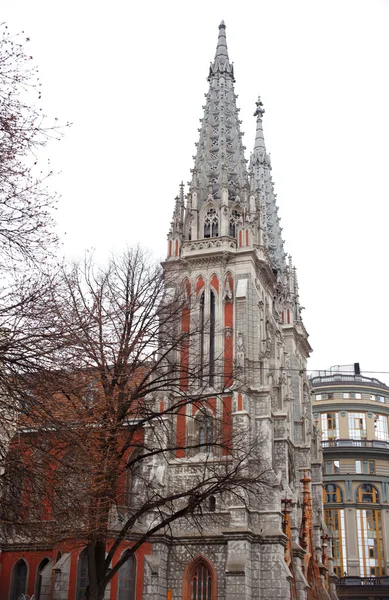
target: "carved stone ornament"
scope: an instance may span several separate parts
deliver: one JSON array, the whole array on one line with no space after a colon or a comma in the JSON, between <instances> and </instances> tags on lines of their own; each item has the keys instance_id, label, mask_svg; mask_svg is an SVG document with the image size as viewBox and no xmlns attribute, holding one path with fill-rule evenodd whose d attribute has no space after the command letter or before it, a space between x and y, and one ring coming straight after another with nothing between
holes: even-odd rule
<instances>
[{"instance_id":1,"label":"carved stone ornament","mask_svg":"<svg viewBox=\"0 0 389 600\"><path fill-rule=\"evenodd\" d=\"M225 302L232 302L233 296L232 291L230 286L229 277L226 277L225 281L224 292L223 297Z\"/></svg>"}]
</instances>

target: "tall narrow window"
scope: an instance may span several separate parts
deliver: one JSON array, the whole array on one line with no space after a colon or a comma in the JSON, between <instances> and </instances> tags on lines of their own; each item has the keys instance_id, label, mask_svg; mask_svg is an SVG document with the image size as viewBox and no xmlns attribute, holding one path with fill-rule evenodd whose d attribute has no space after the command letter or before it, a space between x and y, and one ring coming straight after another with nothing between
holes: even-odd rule
<instances>
[{"instance_id":1,"label":"tall narrow window","mask_svg":"<svg viewBox=\"0 0 389 600\"><path fill-rule=\"evenodd\" d=\"M342 577L347 570L346 536L345 527L344 509L326 509L324 512L324 518L327 526L332 535L332 546L334 563L334 570L338 577Z\"/></svg>"},{"instance_id":2,"label":"tall narrow window","mask_svg":"<svg viewBox=\"0 0 389 600\"><path fill-rule=\"evenodd\" d=\"M379 440L388 441L389 441L388 423L388 419L386 415L376 415L374 420L375 430L375 439Z\"/></svg>"},{"instance_id":3,"label":"tall narrow window","mask_svg":"<svg viewBox=\"0 0 389 600\"><path fill-rule=\"evenodd\" d=\"M357 519L358 541L360 568L360 576L364 577L381 576L383 572L383 543L381 517L381 511L377 510L371 510L357 509Z\"/></svg>"},{"instance_id":4,"label":"tall narrow window","mask_svg":"<svg viewBox=\"0 0 389 600\"><path fill-rule=\"evenodd\" d=\"M204 238L218 237L219 229L219 222L217 214L215 209L211 209L207 211L207 212L204 218Z\"/></svg>"},{"instance_id":5,"label":"tall narrow window","mask_svg":"<svg viewBox=\"0 0 389 600\"><path fill-rule=\"evenodd\" d=\"M142 474L142 461L140 458L142 454L142 449L135 449L128 459L131 465L127 467L126 496L126 503L128 507L133 508L140 505L141 500Z\"/></svg>"},{"instance_id":6,"label":"tall narrow window","mask_svg":"<svg viewBox=\"0 0 389 600\"><path fill-rule=\"evenodd\" d=\"M78 560L77 576L76 595L76 600L84 600L87 587L89 582L88 575L88 560L87 549L85 548L80 554Z\"/></svg>"},{"instance_id":7,"label":"tall narrow window","mask_svg":"<svg viewBox=\"0 0 389 600\"><path fill-rule=\"evenodd\" d=\"M204 338L205 330L204 332L205 326L205 293L203 292L200 299L200 312L199 316L200 338L200 376L203 377L204 361L204 342L205 342Z\"/></svg>"},{"instance_id":8,"label":"tall narrow window","mask_svg":"<svg viewBox=\"0 0 389 600\"><path fill-rule=\"evenodd\" d=\"M210 325L209 348L209 384L213 385L214 381L215 371L215 294L211 289L210 296Z\"/></svg>"},{"instance_id":9,"label":"tall narrow window","mask_svg":"<svg viewBox=\"0 0 389 600\"><path fill-rule=\"evenodd\" d=\"M338 413L321 413L322 439L327 440L334 439L339 437L339 424Z\"/></svg>"},{"instance_id":10,"label":"tall narrow window","mask_svg":"<svg viewBox=\"0 0 389 600\"><path fill-rule=\"evenodd\" d=\"M120 568L118 572L118 587L117 600L134 600L135 596L135 560L134 556L130 556L130 557Z\"/></svg>"},{"instance_id":11,"label":"tall narrow window","mask_svg":"<svg viewBox=\"0 0 389 600\"><path fill-rule=\"evenodd\" d=\"M351 439L358 440L366 439L366 413L357 413L349 412L348 415L349 432L349 436Z\"/></svg>"},{"instance_id":12,"label":"tall narrow window","mask_svg":"<svg viewBox=\"0 0 389 600\"><path fill-rule=\"evenodd\" d=\"M231 213L229 225L229 236L234 238L236 237L237 225L238 225L241 218L241 215L239 211L235 210L234 209Z\"/></svg>"},{"instance_id":13,"label":"tall narrow window","mask_svg":"<svg viewBox=\"0 0 389 600\"><path fill-rule=\"evenodd\" d=\"M213 435L214 425L214 421L213 416L206 411L199 413L196 417L196 422L197 436L199 447L199 452L204 453L211 454L213 451L214 436Z\"/></svg>"},{"instance_id":14,"label":"tall narrow window","mask_svg":"<svg viewBox=\"0 0 389 600\"><path fill-rule=\"evenodd\" d=\"M41 562L38 567L35 586L34 595L35 600L40 600L42 583L42 573L44 569L50 561L47 557L41 561ZM51 570L50 568L50 572L51 574Z\"/></svg>"},{"instance_id":15,"label":"tall narrow window","mask_svg":"<svg viewBox=\"0 0 389 600\"><path fill-rule=\"evenodd\" d=\"M21 595L26 593L27 577L27 565L24 560L20 559L15 565L13 569L11 588L10 600L18 600Z\"/></svg>"},{"instance_id":16,"label":"tall narrow window","mask_svg":"<svg viewBox=\"0 0 389 600\"><path fill-rule=\"evenodd\" d=\"M191 595L190 600L216 600L212 595L212 577L210 572L207 566L203 561L198 561L197 567L193 573L191 580Z\"/></svg>"}]
</instances>

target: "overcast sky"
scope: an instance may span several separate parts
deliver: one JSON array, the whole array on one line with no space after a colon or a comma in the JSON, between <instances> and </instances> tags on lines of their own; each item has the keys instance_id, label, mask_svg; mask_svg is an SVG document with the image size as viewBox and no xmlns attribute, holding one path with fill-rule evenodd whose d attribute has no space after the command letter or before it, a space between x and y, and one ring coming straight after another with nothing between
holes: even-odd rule
<instances>
[{"instance_id":1,"label":"overcast sky","mask_svg":"<svg viewBox=\"0 0 389 600\"><path fill-rule=\"evenodd\" d=\"M79 257L86 248L96 248L101 261L113 250L140 242L161 257L165 255L167 233L180 180L189 181L207 84L208 67L215 53L219 21L226 21L230 60L234 61L238 100L248 159L255 135L254 103L260 93L266 110L264 126L267 149L272 155L273 174L286 246L298 269L304 319L314 351L309 367L320 370L332 365L360 362L363 371L389 371L387 347L389 330L388 275L389 183L388 179L389 101L389 0L294 0L216 1L136 1L48 0L2 0L2 18L15 33L23 30L31 39L29 49L39 67L43 88L43 108L49 116L74 122L63 141L51 145L49 152L53 168L61 172L54 184L61 197L57 220L65 256ZM388 383L389 375L376 375Z\"/></svg>"}]
</instances>

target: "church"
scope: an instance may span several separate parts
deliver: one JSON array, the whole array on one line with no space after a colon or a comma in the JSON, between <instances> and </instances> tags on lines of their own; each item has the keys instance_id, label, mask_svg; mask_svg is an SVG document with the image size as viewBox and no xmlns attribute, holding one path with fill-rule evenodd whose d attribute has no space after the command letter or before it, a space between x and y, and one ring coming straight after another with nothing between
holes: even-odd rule
<instances>
[{"instance_id":1,"label":"church","mask_svg":"<svg viewBox=\"0 0 389 600\"><path fill-rule=\"evenodd\" d=\"M188 292L188 309L183 315L182 328L191 327L191 323L204 324L196 359L204 364L209 392L209 410L212 418L229 410L231 430L250 438L258 436L261 468L271 475L272 484L264 497L227 495L224 499L211 499L204 509L201 532L187 522L176 521L171 527L171 535L160 535L150 541L137 556L128 585L123 586L115 580L106 593L107 600L182 600L313 600L336 599L335 579L332 569L331 546L323 524L322 491L322 456L318 431L312 420L311 391L305 370L311 349L301 315L297 274L291 259L285 252L272 177L270 156L266 150L263 129L264 107L259 97L255 107L256 133L250 160L246 161L234 85L234 70L228 54L225 23L219 25L216 53L209 71L209 82L189 189L185 192L183 184L176 200L168 238L167 257L163 266L167 281L185 287ZM56 548L37 551L19 544L18 548L2 548L3 569L0 578L0 600L18 600L20 593L35 594L36 600L80 600L85 582L85 565L82 549L58 554ZM204 455L210 468L216 459L207 449L212 433L204 420L198 424L188 409L179 413L173 425L178 447L186 437L199 440L200 452L188 454L179 449L163 470L153 466L156 479L173 489L204 467ZM236 367L245 383L240 391L229 391L229 384ZM224 394L215 393L217 377L224 378Z\"/></svg>"}]
</instances>

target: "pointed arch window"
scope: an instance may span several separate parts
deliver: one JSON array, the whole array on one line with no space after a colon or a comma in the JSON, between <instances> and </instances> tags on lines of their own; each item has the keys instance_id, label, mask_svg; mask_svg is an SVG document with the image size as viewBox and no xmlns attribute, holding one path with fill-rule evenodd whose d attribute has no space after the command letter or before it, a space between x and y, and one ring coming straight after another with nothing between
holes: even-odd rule
<instances>
[{"instance_id":1,"label":"pointed arch window","mask_svg":"<svg viewBox=\"0 0 389 600\"><path fill-rule=\"evenodd\" d=\"M204 218L204 238L209 238L218 237L219 233L219 221L218 216L216 210L212 208L207 211Z\"/></svg>"},{"instance_id":2,"label":"pointed arch window","mask_svg":"<svg viewBox=\"0 0 389 600\"><path fill-rule=\"evenodd\" d=\"M217 584L215 571L209 563L204 558L199 558L186 568L184 575L183 596L183 600L217 600Z\"/></svg>"},{"instance_id":3,"label":"pointed arch window","mask_svg":"<svg viewBox=\"0 0 389 600\"><path fill-rule=\"evenodd\" d=\"M127 470L126 493L126 502L127 506L132 507L136 507L140 502L140 488L142 484L142 459L141 461L142 449L135 449L128 459L131 461L131 466L129 466Z\"/></svg>"},{"instance_id":4,"label":"pointed arch window","mask_svg":"<svg viewBox=\"0 0 389 600\"><path fill-rule=\"evenodd\" d=\"M84 600L87 588L89 583L88 572L88 559L87 550L85 547L80 554L78 560L77 574L76 595L76 600Z\"/></svg>"},{"instance_id":5,"label":"pointed arch window","mask_svg":"<svg viewBox=\"0 0 389 600\"><path fill-rule=\"evenodd\" d=\"M132 554L127 560L120 568L118 572L118 585L117 600L134 600L135 596L135 558Z\"/></svg>"},{"instance_id":6,"label":"pointed arch window","mask_svg":"<svg viewBox=\"0 0 389 600\"><path fill-rule=\"evenodd\" d=\"M215 329L216 321L215 316L216 304L216 300L214 292L211 289L210 294L210 325L209 348L209 384L212 385L214 384L215 372Z\"/></svg>"},{"instance_id":7,"label":"pointed arch window","mask_svg":"<svg viewBox=\"0 0 389 600\"><path fill-rule=\"evenodd\" d=\"M22 558L14 565L12 576L10 600L18 600L21 595L26 593L27 577L27 573L28 571L26 562Z\"/></svg>"},{"instance_id":8,"label":"pointed arch window","mask_svg":"<svg viewBox=\"0 0 389 600\"><path fill-rule=\"evenodd\" d=\"M195 434L197 438L197 442L199 446L199 453L213 454L214 432L214 417L205 409L197 414L195 421Z\"/></svg>"},{"instance_id":9,"label":"pointed arch window","mask_svg":"<svg viewBox=\"0 0 389 600\"><path fill-rule=\"evenodd\" d=\"M48 564L50 562L49 558L44 558L40 563L38 567L34 592L34 599L36 600L40 600L42 583L42 573L44 569Z\"/></svg>"},{"instance_id":10,"label":"pointed arch window","mask_svg":"<svg viewBox=\"0 0 389 600\"><path fill-rule=\"evenodd\" d=\"M229 225L229 236L232 237L236 237L236 235L237 227L241 218L241 214L238 210L233 210L231 213Z\"/></svg>"},{"instance_id":11,"label":"pointed arch window","mask_svg":"<svg viewBox=\"0 0 389 600\"><path fill-rule=\"evenodd\" d=\"M204 345L205 339L204 341L205 327L205 293L203 292L200 298L199 316L200 336L200 374L201 378L203 377L204 363Z\"/></svg>"}]
</instances>

